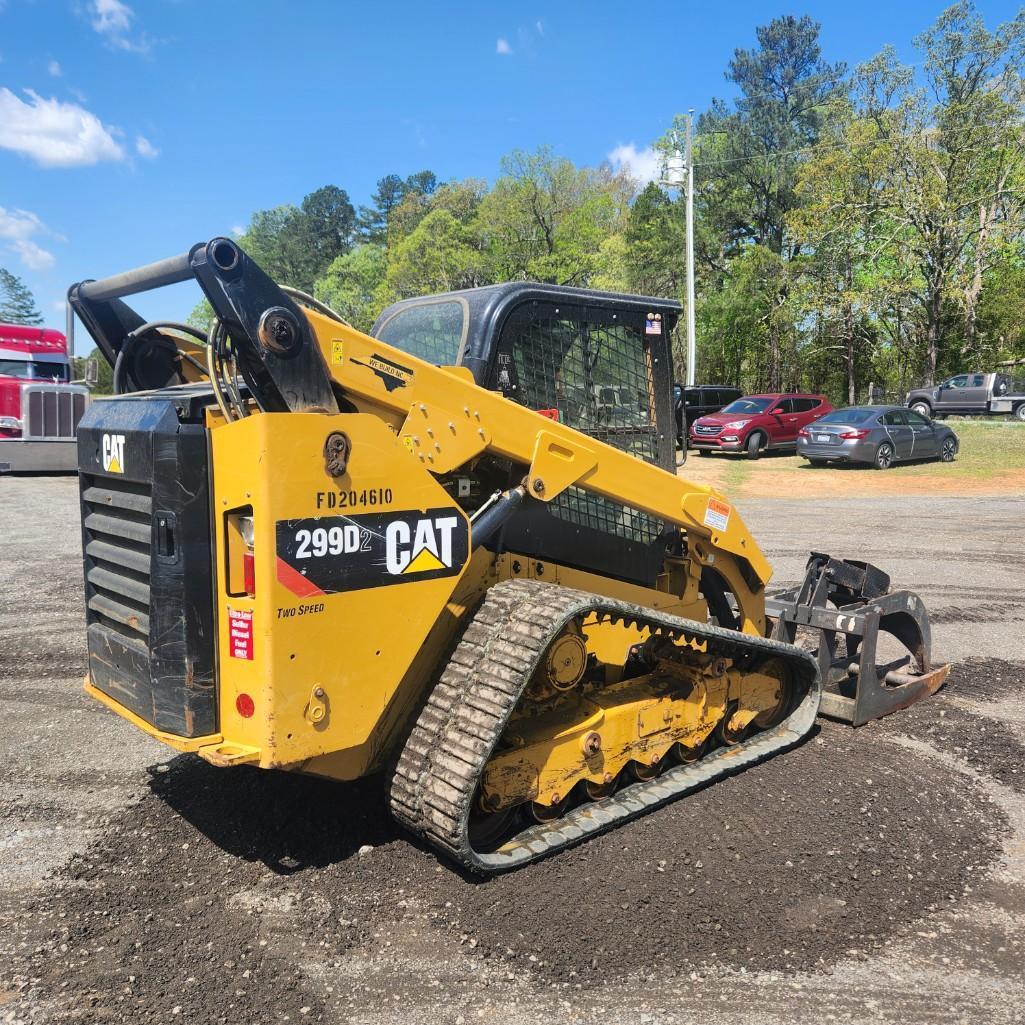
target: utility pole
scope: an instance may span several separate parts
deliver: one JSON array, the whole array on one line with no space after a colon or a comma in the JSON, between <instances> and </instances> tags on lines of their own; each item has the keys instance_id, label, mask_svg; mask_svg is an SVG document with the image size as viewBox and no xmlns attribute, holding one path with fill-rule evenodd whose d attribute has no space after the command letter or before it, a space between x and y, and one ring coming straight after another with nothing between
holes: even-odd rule
<instances>
[{"instance_id":1,"label":"utility pole","mask_svg":"<svg viewBox=\"0 0 1025 1025\"><path fill-rule=\"evenodd\" d=\"M687 341L687 385L691 386L695 385L696 343L695 310L693 215L694 175L692 137L693 108L686 116L686 140L684 161L686 198L686 319Z\"/></svg>"}]
</instances>

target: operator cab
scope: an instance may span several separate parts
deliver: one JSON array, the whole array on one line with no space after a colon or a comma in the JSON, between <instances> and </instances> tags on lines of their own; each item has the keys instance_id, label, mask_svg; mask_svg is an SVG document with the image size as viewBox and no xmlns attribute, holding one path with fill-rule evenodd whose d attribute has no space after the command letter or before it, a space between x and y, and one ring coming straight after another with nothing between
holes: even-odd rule
<instances>
[{"instance_id":1,"label":"operator cab","mask_svg":"<svg viewBox=\"0 0 1025 1025\"><path fill-rule=\"evenodd\" d=\"M620 449L631 451L650 462L673 470L670 335L682 308L676 301L521 281L400 301L385 309L370 331L374 337L437 366L466 366L478 384Z\"/></svg>"},{"instance_id":2,"label":"operator cab","mask_svg":"<svg viewBox=\"0 0 1025 1025\"><path fill-rule=\"evenodd\" d=\"M470 370L477 384L605 443L675 473L675 443L670 336L681 311L680 303L670 300L528 282L515 282L400 301L384 310L370 331L373 336L414 356L440 366L462 366ZM650 586L661 568L667 539L664 524L636 510L572 486L551 503L531 507L513 517L501 541L508 550L588 568L613 561L616 576Z\"/></svg>"}]
</instances>

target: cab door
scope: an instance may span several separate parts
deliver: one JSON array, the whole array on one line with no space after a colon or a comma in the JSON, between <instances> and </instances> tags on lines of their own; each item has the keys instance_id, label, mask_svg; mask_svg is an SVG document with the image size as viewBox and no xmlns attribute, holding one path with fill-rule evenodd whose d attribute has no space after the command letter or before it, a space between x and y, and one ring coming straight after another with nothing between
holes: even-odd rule
<instances>
[{"instance_id":1,"label":"cab door","mask_svg":"<svg viewBox=\"0 0 1025 1025\"><path fill-rule=\"evenodd\" d=\"M969 375L969 380L962 394L962 401L966 409L975 410L985 410L989 398L986 375L979 373Z\"/></svg>"},{"instance_id":2,"label":"cab door","mask_svg":"<svg viewBox=\"0 0 1025 1025\"><path fill-rule=\"evenodd\" d=\"M770 439L770 444L796 444L797 435L800 428L800 418L795 409L795 400L791 398L784 398L779 400L771 407L768 414Z\"/></svg>"},{"instance_id":3,"label":"cab door","mask_svg":"<svg viewBox=\"0 0 1025 1025\"><path fill-rule=\"evenodd\" d=\"M935 428L930 420L911 410L907 410L903 411L913 435L913 444L911 458L915 459L936 457L939 453L938 441Z\"/></svg>"},{"instance_id":4,"label":"cab door","mask_svg":"<svg viewBox=\"0 0 1025 1025\"><path fill-rule=\"evenodd\" d=\"M824 415L823 404L821 400L812 398L798 398L793 400L795 410L798 420L798 431L806 427L817 419Z\"/></svg>"},{"instance_id":5,"label":"cab door","mask_svg":"<svg viewBox=\"0 0 1025 1025\"><path fill-rule=\"evenodd\" d=\"M879 421L894 448L895 456L898 460L906 460L912 458L914 443L914 434L906 419L906 410L892 410L883 415Z\"/></svg>"},{"instance_id":6,"label":"cab door","mask_svg":"<svg viewBox=\"0 0 1025 1025\"><path fill-rule=\"evenodd\" d=\"M937 410L945 412L952 412L962 407L967 401L966 394L969 382L969 375L962 374L943 382L939 387L935 405Z\"/></svg>"}]
</instances>

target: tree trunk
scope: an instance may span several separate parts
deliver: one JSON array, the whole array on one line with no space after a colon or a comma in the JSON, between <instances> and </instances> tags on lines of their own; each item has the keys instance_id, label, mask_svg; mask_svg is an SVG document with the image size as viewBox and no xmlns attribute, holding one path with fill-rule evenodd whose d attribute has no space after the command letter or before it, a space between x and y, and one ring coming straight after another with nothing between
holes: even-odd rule
<instances>
[{"instance_id":1,"label":"tree trunk","mask_svg":"<svg viewBox=\"0 0 1025 1025\"><path fill-rule=\"evenodd\" d=\"M933 289L927 297L926 312L927 312L926 339L927 353L925 373L925 386L930 387L934 385L938 363L938 353L940 342L940 319L941 297L938 289Z\"/></svg>"}]
</instances>

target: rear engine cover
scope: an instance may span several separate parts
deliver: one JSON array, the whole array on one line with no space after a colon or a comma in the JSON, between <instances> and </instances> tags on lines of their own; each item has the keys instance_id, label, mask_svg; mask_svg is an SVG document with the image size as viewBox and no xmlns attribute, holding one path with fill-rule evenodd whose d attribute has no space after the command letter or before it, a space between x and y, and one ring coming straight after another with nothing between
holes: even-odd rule
<instances>
[{"instance_id":1,"label":"rear engine cover","mask_svg":"<svg viewBox=\"0 0 1025 1025\"><path fill-rule=\"evenodd\" d=\"M93 403L79 425L78 444L82 512L89 670L91 684L157 729L184 738L202 737L218 731L214 663L215 657L207 439L198 404L181 390L118 397Z\"/></svg>"}]
</instances>

